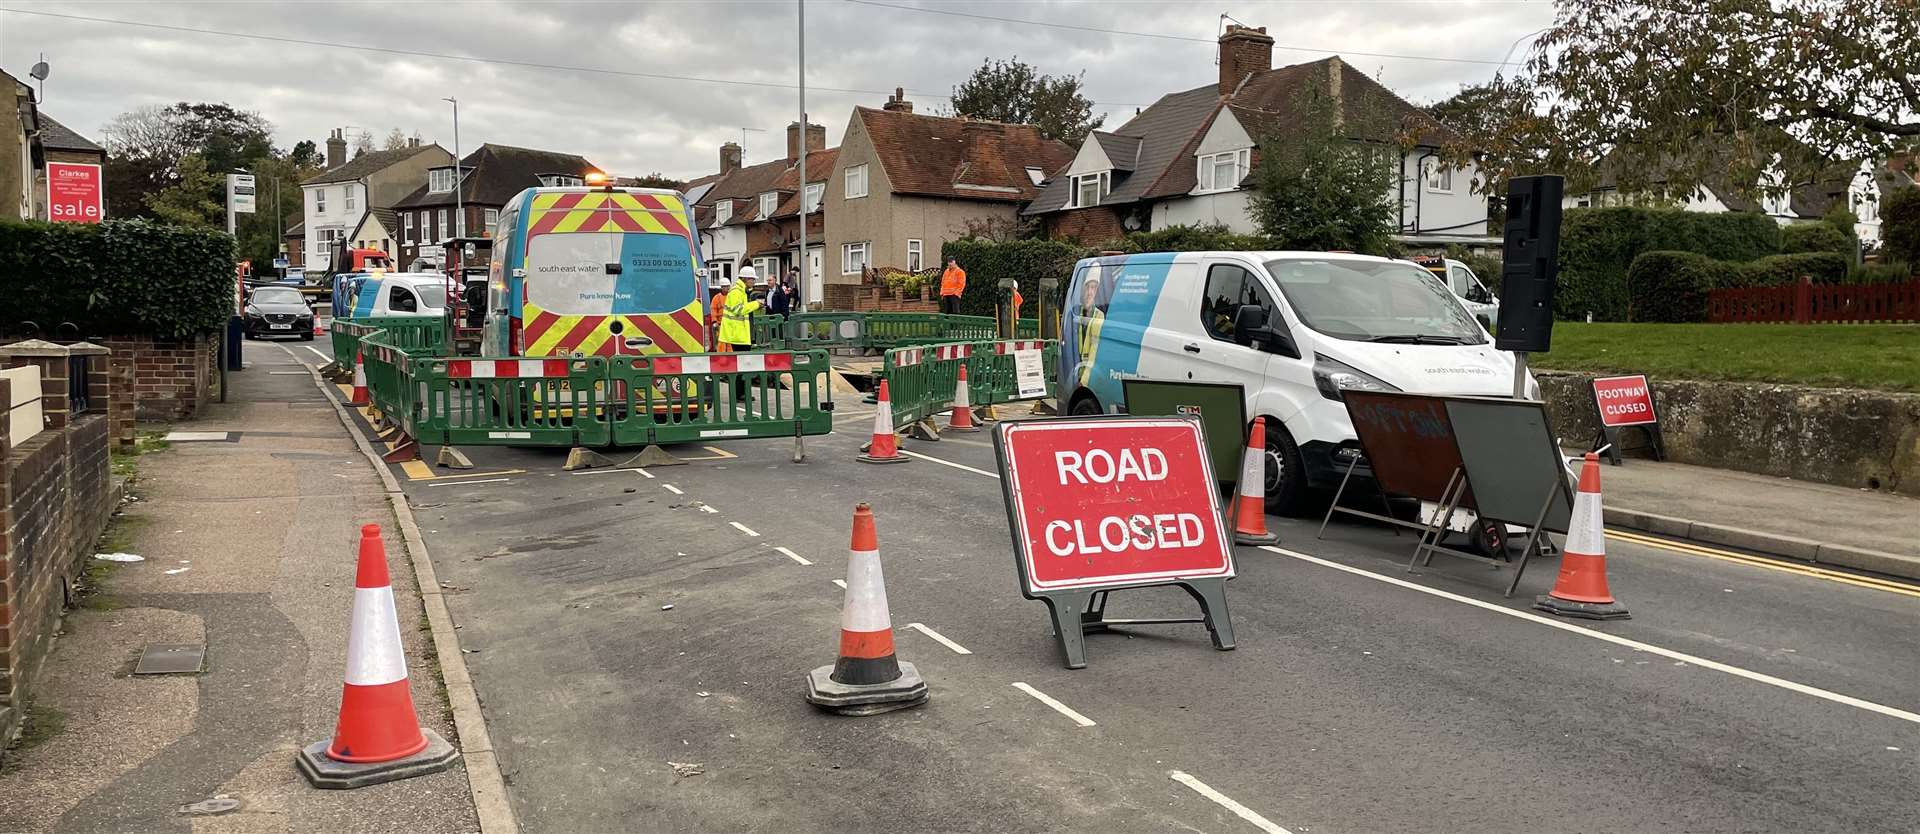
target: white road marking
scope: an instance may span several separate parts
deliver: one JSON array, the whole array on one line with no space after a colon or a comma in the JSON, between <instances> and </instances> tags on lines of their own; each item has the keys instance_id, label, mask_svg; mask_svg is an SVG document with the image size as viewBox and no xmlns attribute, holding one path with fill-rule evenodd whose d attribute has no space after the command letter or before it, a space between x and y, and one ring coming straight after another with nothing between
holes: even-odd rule
<instances>
[{"instance_id":1,"label":"white road marking","mask_svg":"<svg viewBox=\"0 0 1920 834\"><path fill-rule=\"evenodd\" d=\"M606 474L628 472L634 472L640 474L649 479L656 477L640 468L616 468L614 469L594 469L574 471L568 474L575 476Z\"/></svg>"},{"instance_id":2,"label":"white road marking","mask_svg":"<svg viewBox=\"0 0 1920 834\"><path fill-rule=\"evenodd\" d=\"M1181 783L1208 799L1220 805L1267 834L1293 834L1289 830L1270 821L1254 811L1207 785L1191 775L1179 770L1171 770L1167 773L1173 780Z\"/></svg>"},{"instance_id":3,"label":"white road marking","mask_svg":"<svg viewBox=\"0 0 1920 834\"><path fill-rule=\"evenodd\" d=\"M1260 549L1383 582L1501 614L1533 622L1567 632L1710 669L1776 687L1823 699L1920 725L1920 714L1834 692L1619 636L1563 622L1541 615L1479 600L1274 546L1262 546Z\"/></svg>"},{"instance_id":4,"label":"white road marking","mask_svg":"<svg viewBox=\"0 0 1920 834\"><path fill-rule=\"evenodd\" d=\"M785 555L799 564L805 566L811 566L813 563L799 555L790 549L783 546L775 546L775 550Z\"/></svg>"},{"instance_id":5,"label":"white road marking","mask_svg":"<svg viewBox=\"0 0 1920 834\"><path fill-rule=\"evenodd\" d=\"M664 483L660 486L676 495L684 495L683 491L674 485L669 483Z\"/></svg>"},{"instance_id":6,"label":"white road marking","mask_svg":"<svg viewBox=\"0 0 1920 834\"><path fill-rule=\"evenodd\" d=\"M717 509L708 504L701 503L698 508L703 512L716 514L720 513Z\"/></svg>"},{"instance_id":7,"label":"white road marking","mask_svg":"<svg viewBox=\"0 0 1920 834\"><path fill-rule=\"evenodd\" d=\"M1000 478L997 474L965 465L902 449L898 453L911 457L921 459L996 479Z\"/></svg>"},{"instance_id":8,"label":"white road marking","mask_svg":"<svg viewBox=\"0 0 1920 834\"><path fill-rule=\"evenodd\" d=\"M1097 726L1095 722L1057 700L1024 682L1013 682L1012 686L1030 695L1083 727Z\"/></svg>"},{"instance_id":9,"label":"white road marking","mask_svg":"<svg viewBox=\"0 0 1920 834\"><path fill-rule=\"evenodd\" d=\"M748 527L736 521L730 521L729 524L749 537L759 537L760 534Z\"/></svg>"},{"instance_id":10,"label":"white road marking","mask_svg":"<svg viewBox=\"0 0 1920 834\"><path fill-rule=\"evenodd\" d=\"M907 624L907 628L917 630L945 646L957 654L966 655L973 653L964 647L923 624L918 622Z\"/></svg>"},{"instance_id":11,"label":"white road marking","mask_svg":"<svg viewBox=\"0 0 1920 834\"><path fill-rule=\"evenodd\" d=\"M305 345L304 348L312 352L323 360L329 362L333 361L333 357L329 354L325 353L310 345Z\"/></svg>"},{"instance_id":12,"label":"white road marking","mask_svg":"<svg viewBox=\"0 0 1920 834\"><path fill-rule=\"evenodd\" d=\"M457 485L465 485L486 483L505 482L513 480L509 478L493 478L491 479L485 479L439 482L431 482L426 485L430 487L439 487Z\"/></svg>"},{"instance_id":13,"label":"white road marking","mask_svg":"<svg viewBox=\"0 0 1920 834\"><path fill-rule=\"evenodd\" d=\"M653 475L645 469L636 467L632 471L638 472L641 475L647 479L655 479L656 476Z\"/></svg>"},{"instance_id":14,"label":"white road marking","mask_svg":"<svg viewBox=\"0 0 1920 834\"><path fill-rule=\"evenodd\" d=\"M841 579L832 579L831 582L842 589L846 589L847 585L845 581Z\"/></svg>"}]
</instances>

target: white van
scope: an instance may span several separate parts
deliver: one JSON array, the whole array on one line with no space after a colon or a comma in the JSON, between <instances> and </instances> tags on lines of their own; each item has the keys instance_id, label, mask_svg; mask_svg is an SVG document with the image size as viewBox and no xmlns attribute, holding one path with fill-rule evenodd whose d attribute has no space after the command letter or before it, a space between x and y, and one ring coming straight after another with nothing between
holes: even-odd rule
<instances>
[{"instance_id":1,"label":"white van","mask_svg":"<svg viewBox=\"0 0 1920 834\"><path fill-rule=\"evenodd\" d=\"M1077 262L1063 312L1059 391L1070 414L1094 414L1122 410L1122 378L1238 382L1247 393L1247 414L1268 416L1266 499L1270 512L1306 511L1314 489L1331 489L1360 451L1340 394L1344 390L1390 390L1438 394L1510 396L1513 378L1513 356L1494 349L1487 333L1437 277L1411 262L1362 255L1280 251L1153 253L1087 259ZM1537 398L1537 387L1529 377L1528 394ZM1354 474L1370 476L1363 464Z\"/></svg>"},{"instance_id":2,"label":"white van","mask_svg":"<svg viewBox=\"0 0 1920 834\"><path fill-rule=\"evenodd\" d=\"M346 275L343 288L346 297L341 306L354 318L397 315L415 315L422 316L445 315L447 277L436 273L374 273L363 277Z\"/></svg>"}]
</instances>

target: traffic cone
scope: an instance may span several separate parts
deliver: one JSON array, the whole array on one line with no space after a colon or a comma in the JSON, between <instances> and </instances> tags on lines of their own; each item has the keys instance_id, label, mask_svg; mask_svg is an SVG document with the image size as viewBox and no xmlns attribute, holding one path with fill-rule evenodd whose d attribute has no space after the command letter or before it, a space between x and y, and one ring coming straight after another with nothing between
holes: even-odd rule
<instances>
[{"instance_id":1,"label":"traffic cone","mask_svg":"<svg viewBox=\"0 0 1920 834\"><path fill-rule=\"evenodd\" d=\"M364 350L356 347L356 352L351 393L351 404L357 406L364 406L371 404L364 364Z\"/></svg>"},{"instance_id":2,"label":"traffic cone","mask_svg":"<svg viewBox=\"0 0 1920 834\"><path fill-rule=\"evenodd\" d=\"M974 421L971 405L968 378L966 364L959 364L956 391L947 430L961 432L980 432L980 428Z\"/></svg>"},{"instance_id":3,"label":"traffic cone","mask_svg":"<svg viewBox=\"0 0 1920 834\"><path fill-rule=\"evenodd\" d=\"M303 747L297 760L300 769L317 788L353 788L445 770L458 754L437 732L419 725L412 701L396 611L379 524L362 527L342 699L334 738Z\"/></svg>"},{"instance_id":4,"label":"traffic cone","mask_svg":"<svg viewBox=\"0 0 1920 834\"><path fill-rule=\"evenodd\" d=\"M840 644L836 664L816 668L809 674L807 699L820 708L846 715L869 715L922 705L930 698L929 689L913 664L896 659L883 574L878 551L873 515L868 504L860 502L854 510L851 547L841 621Z\"/></svg>"},{"instance_id":5,"label":"traffic cone","mask_svg":"<svg viewBox=\"0 0 1920 834\"><path fill-rule=\"evenodd\" d=\"M1264 417L1256 417L1248 436L1248 444L1244 453L1239 480L1234 533L1235 544L1243 545L1263 545L1277 543L1278 537L1266 528L1264 498L1265 444Z\"/></svg>"},{"instance_id":6,"label":"traffic cone","mask_svg":"<svg viewBox=\"0 0 1920 834\"><path fill-rule=\"evenodd\" d=\"M317 337L326 334L326 331L321 321L316 317L314 320L313 334Z\"/></svg>"},{"instance_id":7,"label":"traffic cone","mask_svg":"<svg viewBox=\"0 0 1920 834\"><path fill-rule=\"evenodd\" d=\"M877 391L877 407L872 438L864 453L858 456L859 461L871 463L897 463L906 462L910 459L899 453L890 404L888 382L882 378Z\"/></svg>"},{"instance_id":8,"label":"traffic cone","mask_svg":"<svg viewBox=\"0 0 1920 834\"><path fill-rule=\"evenodd\" d=\"M1585 455L1556 581L1550 593L1536 598L1535 608L1553 614L1599 620L1628 618L1631 614L1610 593L1606 576L1603 518L1598 454L1590 452Z\"/></svg>"}]
</instances>

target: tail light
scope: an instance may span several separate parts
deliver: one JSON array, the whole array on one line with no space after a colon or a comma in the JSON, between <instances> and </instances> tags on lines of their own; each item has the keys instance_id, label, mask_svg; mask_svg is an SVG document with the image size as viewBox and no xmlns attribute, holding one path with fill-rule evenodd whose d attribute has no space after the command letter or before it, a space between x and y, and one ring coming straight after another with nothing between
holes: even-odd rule
<instances>
[{"instance_id":1,"label":"tail light","mask_svg":"<svg viewBox=\"0 0 1920 834\"><path fill-rule=\"evenodd\" d=\"M518 356L522 355L521 334L521 322L519 318L510 316L508 322L508 337L509 355Z\"/></svg>"}]
</instances>

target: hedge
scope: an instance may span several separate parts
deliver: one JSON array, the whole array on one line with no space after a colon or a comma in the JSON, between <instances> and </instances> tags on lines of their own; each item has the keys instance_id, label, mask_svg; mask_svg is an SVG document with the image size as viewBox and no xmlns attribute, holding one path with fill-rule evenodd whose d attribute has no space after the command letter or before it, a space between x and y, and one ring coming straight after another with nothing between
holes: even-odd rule
<instances>
[{"instance_id":1,"label":"hedge","mask_svg":"<svg viewBox=\"0 0 1920 834\"><path fill-rule=\"evenodd\" d=\"M1565 319L1583 318L1590 310L1596 320L1625 320L1629 314L1628 271L1637 255L1653 250L1690 252L1721 260L1748 261L1780 252L1780 229L1771 218L1755 213L1707 213L1635 207L1572 208L1564 212L1559 254L1560 273L1555 305L1557 315Z\"/></svg>"},{"instance_id":2,"label":"hedge","mask_svg":"<svg viewBox=\"0 0 1920 834\"><path fill-rule=\"evenodd\" d=\"M1803 253L1775 255L1735 265L1728 283L1722 286L1775 286L1795 283L1802 275L1811 277L1817 284L1837 284L1847 282L1851 257L1833 252Z\"/></svg>"},{"instance_id":3,"label":"hedge","mask_svg":"<svg viewBox=\"0 0 1920 834\"><path fill-rule=\"evenodd\" d=\"M1114 248L1130 253L1206 251L1259 251L1282 248L1266 235L1234 233L1222 224L1207 225L1177 225L1151 231L1128 233L1123 240L1114 242Z\"/></svg>"},{"instance_id":4,"label":"hedge","mask_svg":"<svg viewBox=\"0 0 1920 834\"><path fill-rule=\"evenodd\" d=\"M959 239L943 244L941 266L949 258L955 258L968 274L967 286L961 300L961 314L992 316L994 312L1000 278L1010 276L1016 279L1025 301L1019 314L1023 317L1037 316L1040 281L1050 275L1057 279L1055 306L1064 300L1074 263L1093 254L1091 249L1062 241L1036 240L993 241L982 239Z\"/></svg>"},{"instance_id":5,"label":"hedge","mask_svg":"<svg viewBox=\"0 0 1920 834\"><path fill-rule=\"evenodd\" d=\"M233 238L223 232L154 223L146 220L109 220L95 224L0 221L0 297L8 301L1 328L18 330L21 323L34 322L42 334L51 335L64 323L76 325L83 336L140 335L162 338L184 338L218 331L230 317L233 302L235 254Z\"/></svg>"},{"instance_id":6,"label":"hedge","mask_svg":"<svg viewBox=\"0 0 1920 834\"><path fill-rule=\"evenodd\" d=\"M1636 256L1629 267L1626 284L1629 289L1629 320L1636 322L1701 322L1706 320L1708 293L1717 286L1725 286L1739 267L1695 253L1679 251L1648 251Z\"/></svg>"},{"instance_id":7,"label":"hedge","mask_svg":"<svg viewBox=\"0 0 1920 834\"><path fill-rule=\"evenodd\" d=\"M1823 222L1788 225L1782 229L1782 252L1790 254L1824 252L1838 253L1851 257L1854 253L1855 241L1833 225Z\"/></svg>"}]
</instances>

